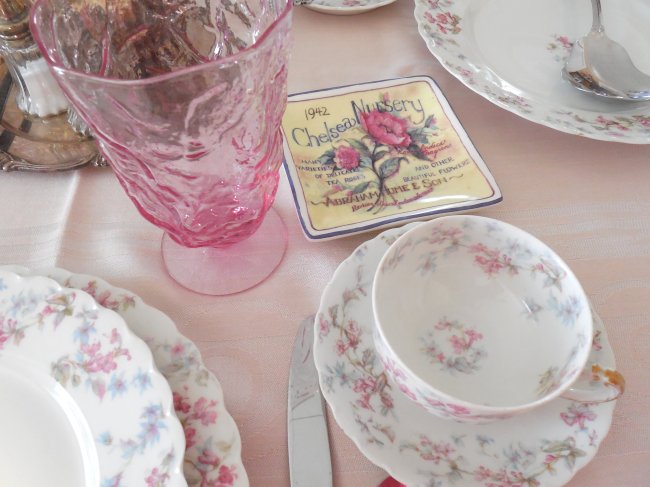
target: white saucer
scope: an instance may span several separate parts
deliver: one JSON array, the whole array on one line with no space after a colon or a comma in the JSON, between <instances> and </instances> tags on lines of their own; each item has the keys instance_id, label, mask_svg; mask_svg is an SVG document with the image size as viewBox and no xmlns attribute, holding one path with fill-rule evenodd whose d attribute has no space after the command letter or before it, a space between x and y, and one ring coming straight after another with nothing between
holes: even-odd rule
<instances>
[{"instance_id":1,"label":"white saucer","mask_svg":"<svg viewBox=\"0 0 650 487\"><path fill-rule=\"evenodd\" d=\"M62 287L54 280L40 276L23 276L0 269L0 390L0 412L5 423L0 440L0 478L12 485L30 486L61 485L72 487L94 485L144 485L150 478L161 477L169 487L186 486L181 467L185 443L182 427L173 412L172 393L167 382L154 367L152 355L146 344L132 333L119 315L98 305L92 297L83 291Z\"/></svg>"},{"instance_id":2,"label":"white saucer","mask_svg":"<svg viewBox=\"0 0 650 487\"><path fill-rule=\"evenodd\" d=\"M194 344L180 333L171 319L160 311L148 305L131 292L112 286L100 278L87 275L74 274L62 269L49 269L41 271L32 271L19 267L8 268L23 274L46 275L68 287L81 289L95 297L99 304L116 312L125 320L133 333L144 340L152 351L155 365L167 380L172 390L176 413L182 424L187 442L184 460L184 473L189 487L212 485L227 487L249 487L248 478L241 459L241 439L235 422L226 409L222 389L214 374L203 364L200 353Z\"/></svg>"},{"instance_id":3,"label":"white saucer","mask_svg":"<svg viewBox=\"0 0 650 487\"><path fill-rule=\"evenodd\" d=\"M306 8L323 13L338 15L352 15L364 13L390 4L397 0L313 0L312 2L303 4Z\"/></svg>"},{"instance_id":4,"label":"white saucer","mask_svg":"<svg viewBox=\"0 0 650 487\"><path fill-rule=\"evenodd\" d=\"M587 33L591 26L591 8L588 1L546 0L542 2L530 0L415 0L415 16L419 31L429 49L445 68L469 88L499 106L524 118L561 131L601 140L650 145L650 104L646 102L629 102L605 99L578 91L562 78L561 70L574 41ZM650 56L646 55L649 41L650 6L646 0L628 0L622 9L617 1L603 2L603 15L608 34L627 49L638 68L650 74Z\"/></svg>"},{"instance_id":5,"label":"white saucer","mask_svg":"<svg viewBox=\"0 0 650 487\"><path fill-rule=\"evenodd\" d=\"M370 460L390 473L394 478L410 487L450 486L457 487L471 487L493 485L522 485L533 487L557 487L565 484L592 459L610 427L615 403L587 406L562 399L558 399L535 411L508 420L482 425L461 424L430 415L400 392L387 379L380 361L376 354L372 336L373 323L370 291L374 273L380 259L390 244L414 223L405 227L389 230L362 245L340 265L323 294L316 320L314 356L323 393L339 425ZM591 360L614 367L614 357L601 321L594 312L595 335Z\"/></svg>"}]
</instances>

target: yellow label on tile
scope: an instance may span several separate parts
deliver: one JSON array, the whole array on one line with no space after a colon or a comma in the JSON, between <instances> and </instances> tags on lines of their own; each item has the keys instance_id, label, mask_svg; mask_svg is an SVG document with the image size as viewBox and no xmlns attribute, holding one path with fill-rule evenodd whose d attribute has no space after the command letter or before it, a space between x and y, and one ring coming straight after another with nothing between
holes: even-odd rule
<instances>
[{"instance_id":1,"label":"yellow label on tile","mask_svg":"<svg viewBox=\"0 0 650 487\"><path fill-rule=\"evenodd\" d=\"M308 219L308 226L319 232L344 228L379 219L385 220L412 213L420 214L424 211L456 204L487 199L495 196L495 186L489 173L448 105L435 85L425 78L395 80L393 85L367 88L360 86L290 97L282 125L285 141L285 154L294 192L303 206L303 216Z\"/></svg>"}]
</instances>

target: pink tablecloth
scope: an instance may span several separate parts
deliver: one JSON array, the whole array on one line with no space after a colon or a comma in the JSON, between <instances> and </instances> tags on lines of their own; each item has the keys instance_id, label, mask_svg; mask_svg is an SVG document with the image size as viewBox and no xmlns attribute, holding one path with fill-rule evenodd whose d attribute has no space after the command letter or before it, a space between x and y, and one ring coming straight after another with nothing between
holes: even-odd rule
<instances>
[{"instance_id":1,"label":"pink tablecloth","mask_svg":"<svg viewBox=\"0 0 650 487\"><path fill-rule=\"evenodd\" d=\"M395 4L361 16L339 17L324 15L300 8L295 10L295 47L290 69L290 92L295 92L392 77L423 74L432 76L439 84L498 181L505 197L503 203L480 212L522 227L550 244L574 269L605 323L621 369L628 380L628 390L617 406L612 429L594 461L576 476L570 487L641 487L650 485L650 230L650 147L601 142L564 134L522 119L487 102L454 79L432 58L417 32L410 0L398 0ZM94 274L133 291L174 318L181 331L198 344L209 367L215 372L224 387L227 406L239 426L243 442L243 459L253 487L287 486L286 391L289 358L296 328L302 319L316 310L321 292L339 263L370 234L315 244L303 238L284 175L275 206L289 226L289 249L277 273L257 288L232 297L213 298L192 294L169 280L163 268L159 249L162 232L140 217L109 170L90 169L55 175L13 173L0 175L0 263L16 263L34 267L57 265L73 271ZM332 420L330 426L336 487L375 487L386 475L366 459Z\"/></svg>"}]
</instances>

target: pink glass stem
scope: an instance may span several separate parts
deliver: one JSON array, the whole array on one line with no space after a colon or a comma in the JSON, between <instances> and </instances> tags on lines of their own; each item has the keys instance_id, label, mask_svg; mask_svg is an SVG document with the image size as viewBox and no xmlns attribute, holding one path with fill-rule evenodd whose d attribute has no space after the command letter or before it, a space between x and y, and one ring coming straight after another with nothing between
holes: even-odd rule
<instances>
[{"instance_id":1,"label":"pink glass stem","mask_svg":"<svg viewBox=\"0 0 650 487\"><path fill-rule=\"evenodd\" d=\"M267 215L258 231L244 241L230 247L220 248L203 247L199 248L190 248L177 244L167 233L162 240L162 253L167 270L172 278L185 287L197 292L210 295L225 295L244 291L263 281L275 270L282 260L287 244L287 229L279 215L272 209Z\"/></svg>"}]
</instances>

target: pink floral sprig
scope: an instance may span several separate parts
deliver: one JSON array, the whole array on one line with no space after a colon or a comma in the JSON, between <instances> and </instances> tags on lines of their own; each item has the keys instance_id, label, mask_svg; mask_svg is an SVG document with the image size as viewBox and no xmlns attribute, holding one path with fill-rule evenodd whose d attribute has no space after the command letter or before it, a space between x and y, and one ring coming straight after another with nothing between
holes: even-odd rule
<instances>
[{"instance_id":1,"label":"pink floral sprig","mask_svg":"<svg viewBox=\"0 0 650 487\"><path fill-rule=\"evenodd\" d=\"M12 338L13 338L16 345L19 345L23 337L24 339L24 329L18 327L18 321L14 319L2 316L0 316L0 350L4 349L4 344Z\"/></svg>"},{"instance_id":2,"label":"pink floral sprig","mask_svg":"<svg viewBox=\"0 0 650 487\"><path fill-rule=\"evenodd\" d=\"M162 487L166 486L169 479L169 475L167 472L163 471L156 467L151 471L150 475L145 478L146 487Z\"/></svg>"},{"instance_id":3,"label":"pink floral sprig","mask_svg":"<svg viewBox=\"0 0 650 487\"><path fill-rule=\"evenodd\" d=\"M455 35L461 32L460 22L461 18L457 15L450 12L440 12L435 15L427 11L424 14L425 19L431 24L436 27L437 31L441 34L451 34ZM438 8L439 6L437 2L434 8Z\"/></svg>"},{"instance_id":4,"label":"pink floral sprig","mask_svg":"<svg viewBox=\"0 0 650 487\"><path fill-rule=\"evenodd\" d=\"M597 419L597 414L592 410L590 408L588 404L580 403L573 403L566 412L560 413L560 416L565 423L570 426L577 425L582 430L586 429L586 423Z\"/></svg>"},{"instance_id":5,"label":"pink floral sprig","mask_svg":"<svg viewBox=\"0 0 650 487\"><path fill-rule=\"evenodd\" d=\"M196 444L195 438L197 431L197 425L207 426L211 424L216 424L218 416L216 411L218 404L216 400L209 400L204 397L200 397L192 404L188 399L177 392L173 392L174 408L184 428L186 439L186 451Z\"/></svg>"},{"instance_id":6,"label":"pink floral sprig","mask_svg":"<svg viewBox=\"0 0 650 487\"><path fill-rule=\"evenodd\" d=\"M496 249L491 249L480 243L470 246L470 252L475 253L475 262L483 268L484 272L490 276L497 274L503 269L507 268L511 274L517 274L518 270L513 264L511 258L507 255L502 253Z\"/></svg>"},{"instance_id":7,"label":"pink floral sprig","mask_svg":"<svg viewBox=\"0 0 650 487\"><path fill-rule=\"evenodd\" d=\"M356 350L360 342L360 330L359 326L356 321L349 320L347 324L343 329L342 338L338 340L336 344L337 350L337 355L342 355L349 349Z\"/></svg>"},{"instance_id":8,"label":"pink floral sprig","mask_svg":"<svg viewBox=\"0 0 650 487\"><path fill-rule=\"evenodd\" d=\"M339 332L336 342L336 349L339 356L346 356L348 361L360 376L353 378L353 389L357 396L355 403L360 408L373 411L380 407L383 415L394 408L394 404L386 374L382 371L378 373L375 371L376 361L374 354L368 354L368 350L359 350L363 331L356 321L350 319L341 324L340 314L344 316L348 304L359 299L359 296L367 294L361 281L362 273L357 273L357 285L352 289L348 289L344 292L345 298L342 304L330 307L328 311L328 317L322 314L318 316L319 328L328 334L335 330ZM338 371L336 377L340 380L350 380L350 375L342 371ZM375 397L379 400L373 404Z\"/></svg>"}]
</instances>

